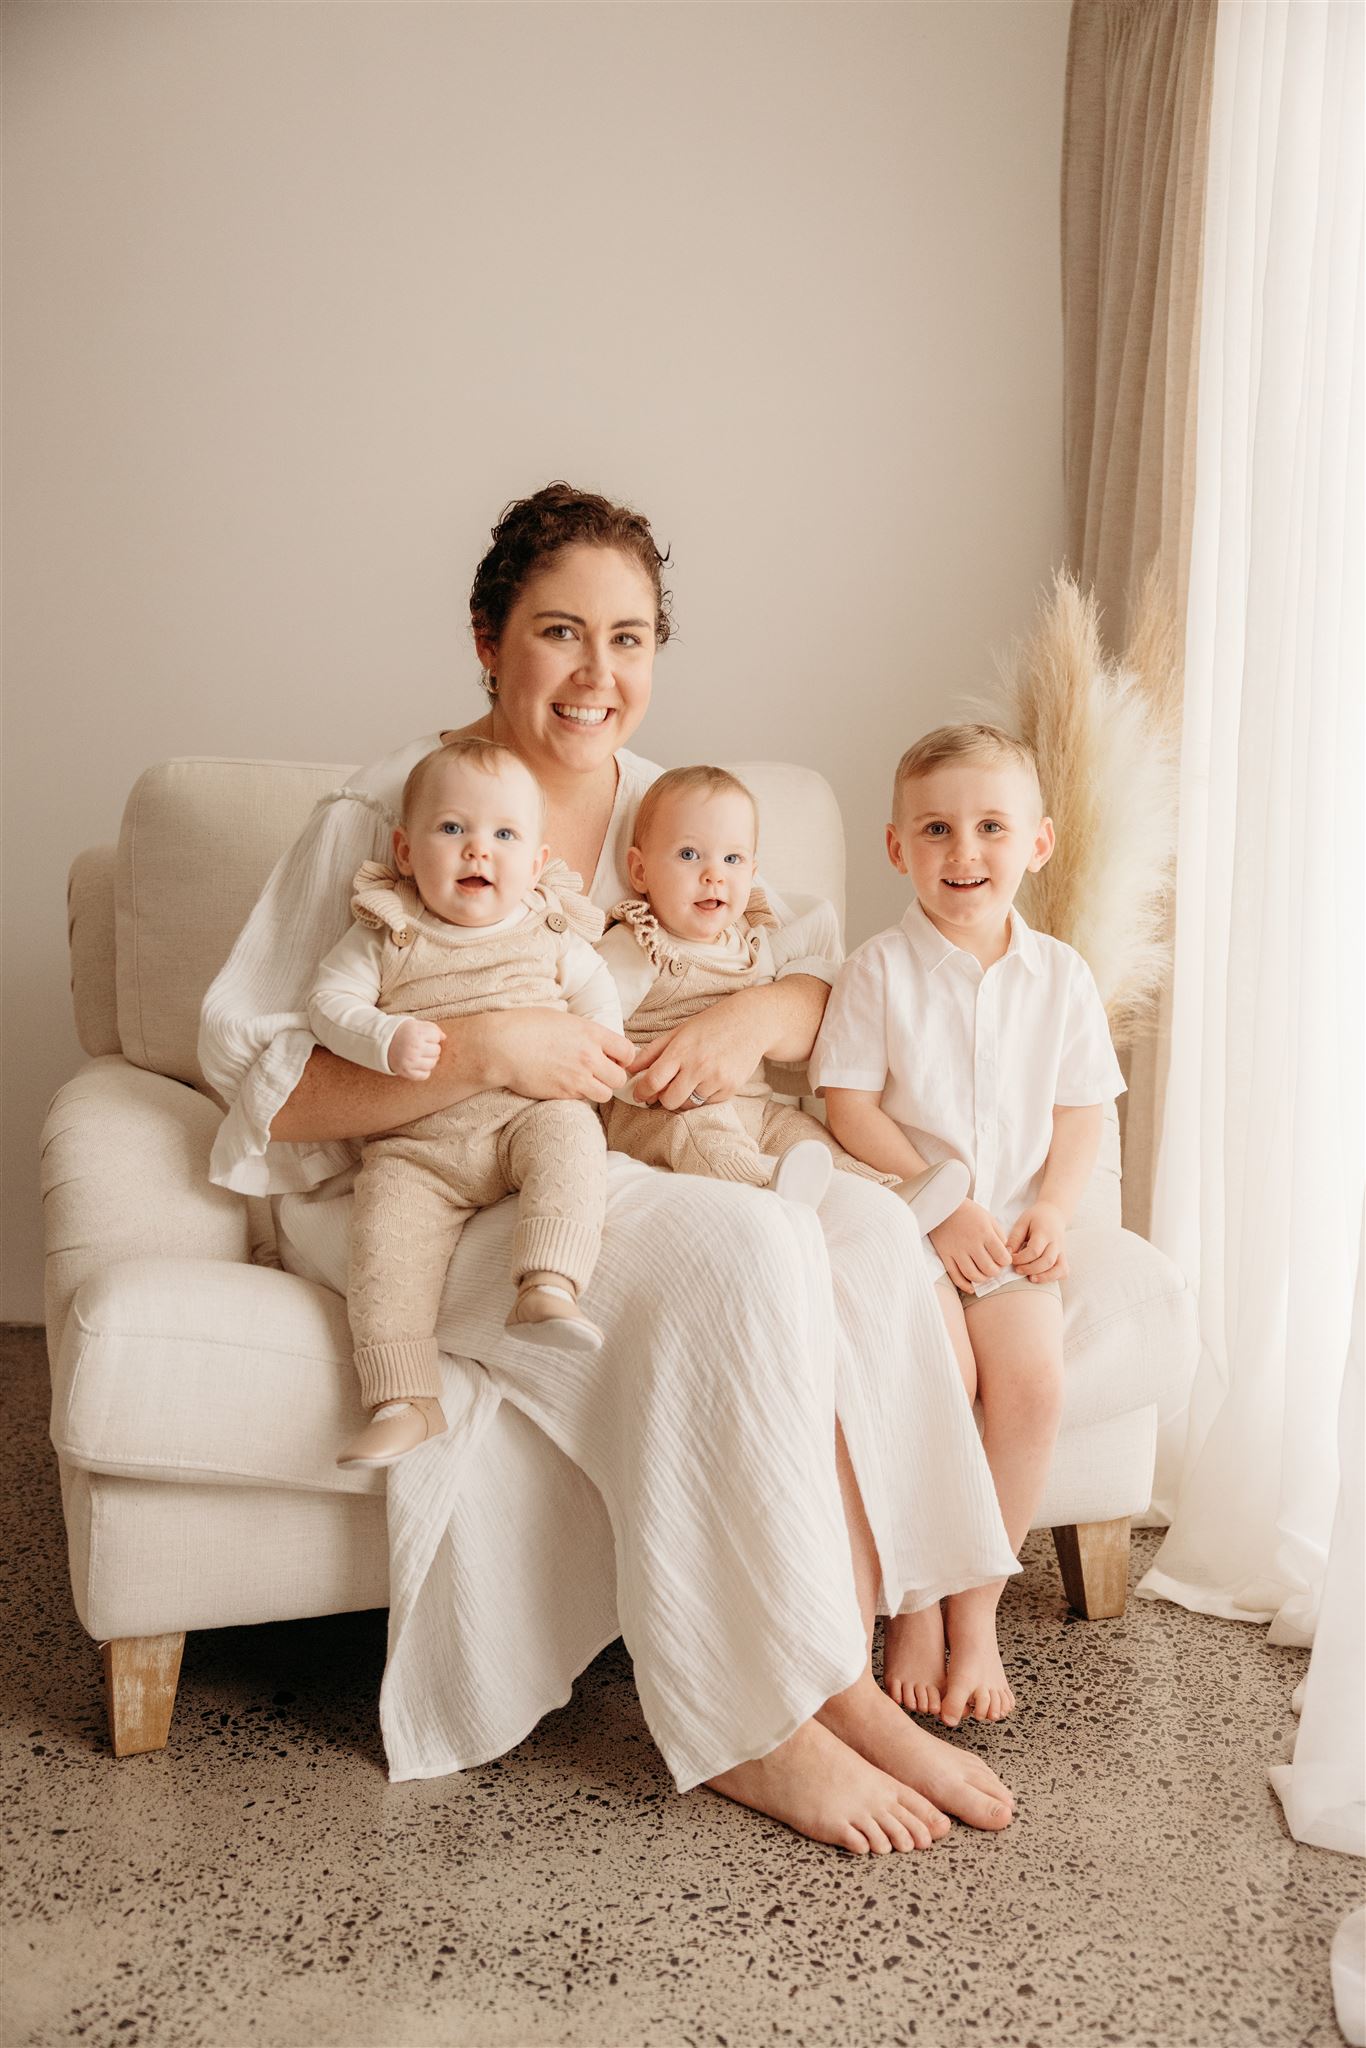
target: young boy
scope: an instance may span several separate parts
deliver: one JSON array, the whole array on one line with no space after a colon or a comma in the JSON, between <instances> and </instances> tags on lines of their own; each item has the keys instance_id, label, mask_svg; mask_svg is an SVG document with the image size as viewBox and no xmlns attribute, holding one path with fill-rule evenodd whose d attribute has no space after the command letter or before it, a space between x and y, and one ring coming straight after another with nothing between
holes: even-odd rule
<instances>
[{"instance_id":1,"label":"young boy","mask_svg":"<svg viewBox=\"0 0 1366 2048\"><path fill-rule=\"evenodd\" d=\"M1065 1232L1097 1156L1104 1106L1124 1088L1095 981L1074 949L1030 929L1013 903L1025 873L1041 870L1055 847L1031 751L993 725L941 727L916 743L897 765L886 848L896 870L911 877L916 897L901 924L869 940L844 963L808 1070L838 1142L865 1163L910 1179L938 1160L957 1157L973 1175L969 1197L927 1236L925 1253L969 1397L982 1403L984 1444L1010 1542L1017 1553L1041 1497L1057 1432L1062 1395L1062 1281L1066 1273ZM1003 1580L887 1623L883 1684L898 1703L956 1726L964 1716L1003 1719L1015 1706L996 1642L995 1615Z\"/></svg>"}]
</instances>

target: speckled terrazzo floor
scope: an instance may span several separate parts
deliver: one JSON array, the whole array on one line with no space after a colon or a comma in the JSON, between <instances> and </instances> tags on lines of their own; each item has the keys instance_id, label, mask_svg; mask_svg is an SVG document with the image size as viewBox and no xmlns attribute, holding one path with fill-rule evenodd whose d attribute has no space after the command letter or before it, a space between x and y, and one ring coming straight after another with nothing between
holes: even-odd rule
<instances>
[{"instance_id":1,"label":"speckled terrazzo floor","mask_svg":"<svg viewBox=\"0 0 1366 2048\"><path fill-rule=\"evenodd\" d=\"M587 1672L570 1704L504 1762L456 1779L390 1787L383 1776L374 1709L384 1649L380 1614L190 1636L169 1749L116 1764L106 1749L97 1655L71 1614L55 1468L46 1437L46 1370L41 1331L0 1331L5 1417L3 1640L0 1644L5 1842L4 2048L74 2042L174 2048L521 2048L738 2048L767 2042L1052 2048L1054 2044L1337 2044L1326 1964L1332 1931L1362 1890L1358 1864L1289 1841L1264 1766L1284 1754L1303 1656L1268 1647L1258 1632L1135 1601L1123 1622L1087 1625L1067 1618L1047 1541L1033 1543L1007 1611L1008 1654L1024 1705L1013 1723L968 1737L1016 1787L1020 1818L998 1839L960 1829L930 1854L853 1862L702 1794L679 1800L648 1741L619 1644Z\"/></svg>"}]
</instances>

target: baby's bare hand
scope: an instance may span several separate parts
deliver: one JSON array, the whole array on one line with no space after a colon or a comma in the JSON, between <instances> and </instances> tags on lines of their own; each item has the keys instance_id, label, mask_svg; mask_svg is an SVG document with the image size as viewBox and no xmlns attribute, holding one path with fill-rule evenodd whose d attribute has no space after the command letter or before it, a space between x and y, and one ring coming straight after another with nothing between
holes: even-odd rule
<instances>
[{"instance_id":1,"label":"baby's bare hand","mask_svg":"<svg viewBox=\"0 0 1366 2048\"><path fill-rule=\"evenodd\" d=\"M951 1216L929 1233L930 1241L944 1264L947 1275L954 1284L965 1291L994 1278L1010 1265L1010 1256L1004 1236L994 1217L980 1204L967 1199Z\"/></svg>"},{"instance_id":2,"label":"baby's bare hand","mask_svg":"<svg viewBox=\"0 0 1366 2048\"><path fill-rule=\"evenodd\" d=\"M396 1076L413 1081L427 1080L436 1068L446 1034L438 1024L412 1017L405 1017L399 1024L390 1043L388 1055L389 1070Z\"/></svg>"}]
</instances>

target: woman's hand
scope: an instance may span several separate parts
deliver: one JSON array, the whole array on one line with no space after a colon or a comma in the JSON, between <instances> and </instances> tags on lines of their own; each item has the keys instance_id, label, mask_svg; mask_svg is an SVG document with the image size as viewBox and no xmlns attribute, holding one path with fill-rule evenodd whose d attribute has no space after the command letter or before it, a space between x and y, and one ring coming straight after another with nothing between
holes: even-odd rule
<instances>
[{"instance_id":1,"label":"woman's hand","mask_svg":"<svg viewBox=\"0 0 1366 2048\"><path fill-rule=\"evenodd\" d=\"M966 1200L940 1225L929 1233L929 1238L944 1265L948 1277L962 1292L971 1292L974 1286L995 1278L1011 1266L1011 1257L1003 1234L989 1211L973 1200Z\"/></svg>"},{"instance_id":2,"label":"woman's hand","mask_svg":"<svg viewBox=\"0 0 1366 2048\"><path fill-rule=\"evenodd\" d=\"M770 995L770 988L741 991L717 1001L673 1031L635 1050L630 1069L638 1077L632 1093L638 1102L676 1111L690 1106L694 1094L706 1103L730 1100L758 1068L769 1049L771 1016L767 1005L753 1000Z\"/></svg>"},{"instance_id":3,"label":"woman's hand","mask_svg":"<svg viewBox=\"0 0 1366 2048\"><path fill-rule=\"evenodd\" d=\"M564 1012L529 1008L491 1012L466 1021L486 1028L486 1086L497 1086L536 1099L566 1099L605 1103L626 1083L633 1049L629 1040L592 1020Z\"/></svg>"}]
</instances>

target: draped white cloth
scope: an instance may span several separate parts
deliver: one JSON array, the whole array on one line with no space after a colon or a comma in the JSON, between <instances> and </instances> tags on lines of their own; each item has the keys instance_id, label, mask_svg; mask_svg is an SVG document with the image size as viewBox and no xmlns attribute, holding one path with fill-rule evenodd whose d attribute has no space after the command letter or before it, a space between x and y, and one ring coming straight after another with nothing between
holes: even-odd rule
<instances>
[{"instance_id":1,"label":"draped white cloth","mask_svg":"<svg viewBox=\"0 0 1366 2048\"><path fill-rule=\"evenodd\" d=\"M1206 215L1194 520L1187 633L1171 1066L1158 1161L1152 1234L1197 1287L1203 1341L1176 1509L1168 1535L1139 1591L1218 1615L1270 1623L1271 1640L1301 1645L1316 1639L1293 1764L1272 1773L1296 1838L1362 1854L1366 1670L1362 1589L1361 1222L1363 1207L1362 913L1363 609L1363 10L1356 0L1242 0L1217 12ZM1349 2042L1366 2041L1359 1915L1333 1943L1332 1978L1340 2023Z\"/></svg>"}]
</instances>

